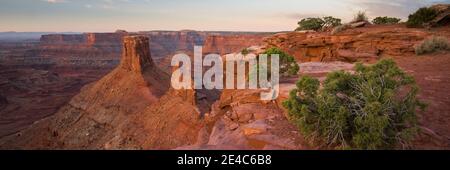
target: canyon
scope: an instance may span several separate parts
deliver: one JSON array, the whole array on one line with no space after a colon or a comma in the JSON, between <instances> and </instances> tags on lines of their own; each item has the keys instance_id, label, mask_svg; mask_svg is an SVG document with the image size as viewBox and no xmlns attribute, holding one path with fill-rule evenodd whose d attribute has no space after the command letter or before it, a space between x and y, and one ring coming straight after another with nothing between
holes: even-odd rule
<instances>
[{"instance_id":1,"label":"canyon","mask_svg":"<svg viewBox=\"0 0 450 170\"><path fill-rule=\"evenodd\" d=\"M58 109L69 101L74 95L78 94L83 86L91 82L98 80L116 67L120 61L124 36L131 35L141 35L149 38L149 42L153 61L159 65L176 53L192 53L194 45L209 46L204 50L212 52L225 53L231 50L240 50L247 47L251 44L262 44L262 38L271 33L220 32L180 31L151 31L130 33L119 30L113 33L89 33L75 34L71 33L57 34L45 34L39 37L37 33L30 35L23 33L23 38L10 39L21 33L3 33L0 39L0 94L1 98L0 103L0 136L9 135L23 129L34 122L54 114ZM165 72L170 72L169 64L162 64ZM228 49L221 52L216 49Z\"/></svg>"},{"instance_id":2,"label":"canyon","mask_svg":"<svg viewBox=\"0 0 450 170\"><path fill-rule=\"evenodd\" d=\"M270 101L260 101L260 90L233 90L209 91L189 89L175 90L169 86L171 68L167 65L171 55L182 51L190 55L195 45L203 45L205 53L218 53L222 55L230 53L238 53L246 47L256 54L270 47L279 47L294 57L300 66L299 75L309 75L324 80L327 73L338 70L352 71L355 62L363 62L369 64L383 58L393 58L402 69L414 76L421 89L419 98L430 104L428 110L419 113L419 127L421 131L410 147L414 149L450 149L449 112L450 101L448 95L450 53L445 51L419 56L414 55L414 47L430 36L442 36L450 39L450 31L449 27L423 28L408 28L402 24L394 25L368 25L363 27L348 29L336 34L325 32L289 32L272 34L264 33L238 33L181 31L177 32L165 31L129 33L121 31L99 35L82 34L78 35L48 35L41 38L39 45L30 47L35 49L24 52L52 60L40 65L27 65L11 59L17 57L2 57L2 78L0 82L0 114L2 114L2 129L10 129L0 140L0 148L8 149L207 149L328 149L307 142L295 126L291 124L281 102L287 98L299 76L284 77L281 81L280 98ZM26 113L45 109L32 105L47 106L51 109L32 117ZM79 62L66 62L71 59L85 60L77 54L85 55L90 64ZM11 124L23 119L30 120L19 125ZM50 91L57 89L61 92Z\"/></svg>"}]
</instances>

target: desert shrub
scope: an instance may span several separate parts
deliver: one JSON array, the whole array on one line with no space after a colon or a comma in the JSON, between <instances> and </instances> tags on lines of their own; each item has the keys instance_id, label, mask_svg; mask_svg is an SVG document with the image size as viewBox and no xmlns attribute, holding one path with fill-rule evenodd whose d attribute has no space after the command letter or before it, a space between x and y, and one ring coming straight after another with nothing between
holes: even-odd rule
<instances>
[{"instance_id":1,"label":"desert shrub","mask_svg":"<svg viewBox=\"0 0 450 170\"><path fill-rule=\"evenodd\" d=\"M423 27L425 23L427 23L434 19L437 15L437 11L433 10L435 9L429 8L424 7L419 9L416 12L410 15L409 14L408 20L406 23L407 27Z\"/></svg>"},{"instance_id":2,"label":"desert shrub","mask_svg":"<svg viewBox=\"0 0 450 170\"><path fill-rule=\"evenodd\" d=\"M307 19L302 19L302 20L298 22L299 27L295 30L297 31L306 30L316 30L316 31L322 28L324 23L324 21L320 18L305 18Z\"/></svg>"},{"instance_id":3,"label":"desert shrub","mask_svg":"<svg viewBox=\"0 0 450 170\"><path fill-rule=\"evenodd\" d=\"M334 35L343 31L351 27L347 24L343 24L345 25L341 25L334 27L332 31L331 32L332 35Z\"/></svg>"},{"instance_id":4,"label":"desert shrub","mask_svg":"<svg viewBox=\"0 0 450 170\"><path fill-rule=\"evenodd\" d=\"M341 25L341 19L332 17L333 16L326 16L328 17L318 18L310 18L302 19L302 20L298 22L299 27L295 30L297 31L306 30L313 30L317 31L322 29L325 28L335 27L336 26Z\"/></svg>"},{"instance_id":5,"label":"desert shrub","mask_svg":"<svg viewBox=\"0 0 450 170\"><path fill-rule=\"evenodd\" d=\"M342 19L331 17L333 16L326 16L328 17L323 17L323 19L324 23L322 27L331 27L329 28L335 27L341 25L342 25L341 20Z\"/></svg>"},{"instance_id":6,"label":"desert shrub","mask_svg":"<svg viewBox=\"0 0 450 170\"><path fill-rule=\"evenodd\" d=\"M302 77L296 84L296 89L291 91L288 99L283 102L283 106L287 109L290 120L296 124L308 140L317 142L333 148L368 149L380 149L393 148L400 145L407 146L409 141L417 131L416 110L419 106L423 110L425 106L416 97L418 92L418 88L413 78L397 67L393 60L382 60L371 66L365 66L361 64L356 65L354 74L342 71L339 71L328 74L321 89L319 80L308 76Z\"/></svg>"},{"instance_id":7,"label":"desert shrub","mask_svg":"<svg viewBox=\"0 0 450 170\"><path fill-rule=\"evenodd\" d=\"M418 55L435 52L441 50L450 50L450 44L447 38L443 37L442 37L433 36L425 40L417 46L415 48L415 53Z\"/></svg>"},{"instance_id":8,"label":"desert shrub","mask_svg":"<svg viewBox=\"0 0 450 170\"><path fill-rule=\"evenodd\" d=\"M395 24L399 23L401 19L393 17L389 17L386 16L382 17L376 17L375 20L374 18L372 22L375 24L380 24L378 25L385 24Z\"/></svg>"},{"instance_id":9,"label":"desert shrub","mask_svg":"<svg viewBox=\"0 0 450 170\"><path fill-rule=\"evenodd\" d=\"M365 12L361 11L359 11L354 17L354 19L352 21L353 23L358 22L368 21L368 18Z\"/></svg>"},{"instance_id":10,"label":"desert shrub","mask_svg":"<svg viewBox=\"0 0 450 170\"><path fill-rule=\"evenodd\" d=\"M264 54L268 54L269 59L272 54L278 54L279 56L280 71L280 75L285 76L293 75L297 75L298 71L299 71L299 67L293 56L290 55L286 53L280 49L275 47L274 47L267 49L264 53Z\"/></svg>"},{"instance_id":11,"label":"desert shrub","mask_svg":"<svg viewBox=\"0 0 450 170\"><path fill-rule=\"evenodd\" d=\"M246 55L250 53L250 51L246 48L245 48L241 50L241 54L244 55Z\"/></svg>"}]
</instances>

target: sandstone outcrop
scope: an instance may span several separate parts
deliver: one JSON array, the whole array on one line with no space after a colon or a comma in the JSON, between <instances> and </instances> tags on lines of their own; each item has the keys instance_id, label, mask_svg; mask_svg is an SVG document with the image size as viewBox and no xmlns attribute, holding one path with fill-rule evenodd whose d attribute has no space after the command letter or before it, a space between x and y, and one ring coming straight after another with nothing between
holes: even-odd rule
<instances>
[{"instance_id":1,"label":"sandstone outcrop","mask_svg":"<svg viewBox=\"0 0 450 170\"><path fill-rule=\"evenodd\" d=\"M278 34L265 40L268 46L279 47L295 57L298 62L323 61L344 61L348 62L363 61L374 61L384 56L391 56L414 55L414 46L431 34L425 30L415 29L410 29L403 26L372 26L359 28L349 29L335 35L331 35L327 33L299 33L295 32Z\"/></svg>"},{"instance_id":2,"label":"sandstone outcrop","mask_svg":"<svg viewBox=\"0 0 450 170\"><path fill-rule=\"evenodd\" d=\"M430 7L430 8L435 10L438 14L437 15L428 25L432 27L445 26L449 26L450 24L450 4L437 4Z\"/></svg>"},{"instance_id":3,"label":"sandstone outcrop","mask_svg":"<svg viewBox=\"0 0 450 170\"><path fill-rule=\"evenodd\" d=\"M149 45L149 41L147 37L139 36L130 36L124 38L124 46L122 52L122 57L120 65L120 67L126 70L138 73L138 74L143 73L144 70L148 67L155 67L155 66L150 55Z\"/></svg>"},{"instance_id":4,"label":"sandstone outcrop","mask_svg":"<svg viewBox=\"0 0 450 170\"><path fill-rule=\"evenodd\" d=\"M260 100L260 90L223 90L219 101L213 104L211 113L206 116L214 120L211 129L205 128L200 132L196 144L175 148L180 150L189 149L229 149L233 150L240 149L299 149L304 148L303 137L296 135L296 127L290 126L288 122L284 116L282 111L275 102L265 102Z\"/></svg>"},{"instance_id":5,"label":"sandstone outcrop","mask_svg":"<svg viewBox=\"0 0 450 170\"><path fill-rule=\"evenodd\" d=\"M266 36L264 35L265 34L261 35L256 34L254 35L250 34L248 35L243 34L239 35L211 35L207 37L204 43L204 47L203 52L206 54L213 53L217 53L221 55L229 54L230 53L239 52L245 48L252 46L258 45L262 45L263 43L262 39Z\"/></svg>"}]
</instances>

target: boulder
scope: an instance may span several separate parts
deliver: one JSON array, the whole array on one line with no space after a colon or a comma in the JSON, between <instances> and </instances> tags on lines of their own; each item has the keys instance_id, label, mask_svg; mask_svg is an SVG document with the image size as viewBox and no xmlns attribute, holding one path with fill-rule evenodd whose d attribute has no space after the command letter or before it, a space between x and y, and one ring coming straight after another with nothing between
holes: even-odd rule
<instances>
[{"instance_id":1,"label":"boulder","mask_svg":"<svg viewBox=\"0 0 450 170\"><path fill-rule=\"evenodd\" d=\"M449 26L450 24L450 4L438 4L430 7L430 8L435 10L436 12L437 10L438 15L429 23L427 25L432 27L445 26Z\"/></svg>"},{"instance_id":2,"label":"boulder","mask_svg":"<svg viewBox=\"0 0 450 170\"><path fill-rule=\"evenodd\" d=\"M261 134L267 132L267 131L269 128L269 127L265 122L264 120L258 120L251 123L247 124L242 127L242 133L243 131L244 135L249 136L257 134Z\"/></svg>"},{"instance_id":3,"label":"boulder","mask_svg":"<svg viewBox=\"0 0 450 170\"><path fill-rule=\"evenodd\" d=\"M363 27L370 24L370 23L366 21L363 21L359 22L351 23L349 24L350 28L356 28Z\"/></svg>"}]
</instances>

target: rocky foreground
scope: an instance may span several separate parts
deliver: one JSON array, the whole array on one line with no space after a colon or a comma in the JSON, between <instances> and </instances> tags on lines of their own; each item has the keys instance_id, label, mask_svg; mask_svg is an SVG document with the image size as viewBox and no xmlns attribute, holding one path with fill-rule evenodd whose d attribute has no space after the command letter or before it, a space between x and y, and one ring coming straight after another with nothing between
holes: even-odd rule
<instances>
[{"instance_id":1,"label":"rocky foreground","mask_svg":"<svg viewBox=\"0 0 450 170\"><path fill-rule=\"evenodd\" d=\"M86 86L67 104L60 108L55 115L35 123L24 131L0 139L0 148L9 149L15 148L26 149L323 149L323 147L309 144L289 121L280 105L298 78L294 77L283 79L281 83L281 97L275 101L265 102L259 100L259 91L243 90L224 90L213 96L201 91L191 90L174 90L169 87L169 75L156 65L150 54L148 38L141 36L128 36L124 38L121 61L115 69L99 80ZM263 48L276 46L293 55L300 64L300 74L306 74L323 79L326 73L336 70L352 70L353 61L361 61L370 63L386 57L393 57L400 66L415 77L422 90L419 97L429 103L428 111L419 114L422 131L413 143L412 149L450 149L450 111L450 101L446 88L450 82L448 69L450 62L450 55L448 51L422 56L415 56L413 47L429 36L436 35L450 38L450 31L447 26L428 30L407 28L402 25L388 25L386 26L369 26L351 29L332 35L328 33L300 32L283 33L267 37ZM0 108L6 104L0 95Z\"/></svg>"}]
</instances>

